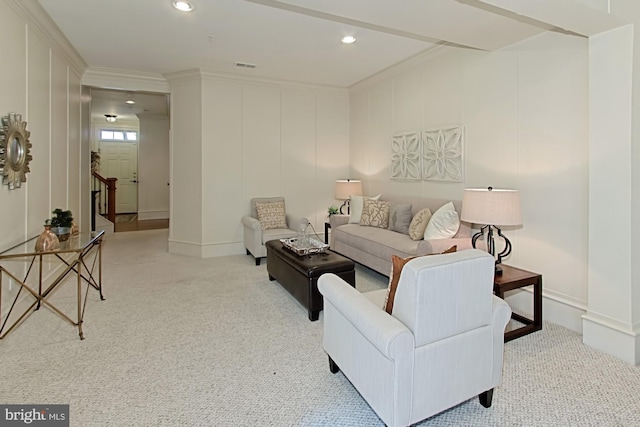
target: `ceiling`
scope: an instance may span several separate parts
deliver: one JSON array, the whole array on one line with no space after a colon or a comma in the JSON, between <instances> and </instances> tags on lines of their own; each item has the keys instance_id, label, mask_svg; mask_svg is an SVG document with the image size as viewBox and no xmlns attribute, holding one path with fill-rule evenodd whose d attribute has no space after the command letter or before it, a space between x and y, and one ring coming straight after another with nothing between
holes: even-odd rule
<instances>
[{"instance_id":1,"label":"ceiling","mask_svg":"<svg viewBox=\"0 0 640 427\"><path fill-rule=\"evenodd\" d=\"M105 68L166 74L199 68L211 72L341 87L349 87L406 59L443 44L492 51L549 30L584 36L584 23L571 22L576 13L586 17L585 10L596 11L584 5L599 0L536 0L534 11L529 0L404 0L400 2L385 0L192 0L196 9L187 13L174 9L170 0L40 0L38 1L90 67ZM122 108L113 101L123 94L100 91L98 95L105 95L104 108ZM350 45L340 44L340 37L353 34L358 41ZM138 107L149 110L159 108L164 101L149 98L156 107ZM256 68L238 67L237 62L255 64ZM127 106L122 115L135 110ZM140 94L140 101L152 96Z\"/></svg>"}]
</instances>

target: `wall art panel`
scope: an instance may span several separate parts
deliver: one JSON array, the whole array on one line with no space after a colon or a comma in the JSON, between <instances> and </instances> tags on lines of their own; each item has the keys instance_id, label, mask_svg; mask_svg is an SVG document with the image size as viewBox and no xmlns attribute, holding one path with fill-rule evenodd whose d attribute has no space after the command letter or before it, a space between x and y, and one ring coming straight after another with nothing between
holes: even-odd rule
<instances>
[{"instance_id":1,"label":"wall art panel","mask_svg":"<svg viewBox=\"0 0 640 427\"><path fill-rule=\"evenodd\" d=\"M463 182L464 177L463 174L464 165L463 156L463 126L457 126L441 129L424 131L422 134L422 179L432 181Z\"/></svg>"},{"instance_id":2,"label":"wall art panel","mask_svg":"<svg viewBox=\"0 0 640 427\"><path fill-rule=\"evenodd\" d=\"M411 132L399 133L393 136L391 146L392 155L391 160L391 178L401 180L421 180L421 146L422 134L418 131Z\"/></svg>"}]
</instances>

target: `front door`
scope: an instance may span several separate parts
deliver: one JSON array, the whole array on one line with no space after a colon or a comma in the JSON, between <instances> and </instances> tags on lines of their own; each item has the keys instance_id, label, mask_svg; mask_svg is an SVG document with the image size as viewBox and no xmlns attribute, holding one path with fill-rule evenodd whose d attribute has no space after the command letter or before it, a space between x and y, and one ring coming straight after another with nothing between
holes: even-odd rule
<instances>
[{"instance_id":1,"label":"front door","mask_svg":"<svg viewBox=\"0 0 640 427\"><path fill-rule=\"evenodd\" d=\"M116 213L137 213L137 202L138 197L137 192L137 160L138 150L137 141L115 142L108 142L102 141L100 145L100 168L101 174L105 177L114 177L118 179L116 186Z\"/></svg>"}]
</instances>

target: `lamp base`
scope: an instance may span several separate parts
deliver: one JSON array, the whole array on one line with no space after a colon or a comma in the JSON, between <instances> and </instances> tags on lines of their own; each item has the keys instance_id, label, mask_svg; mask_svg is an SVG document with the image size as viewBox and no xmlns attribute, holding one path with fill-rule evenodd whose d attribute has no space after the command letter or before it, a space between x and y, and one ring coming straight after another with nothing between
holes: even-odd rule
<instances>
[{"instance_id":1,"label":"lamp base","mask_svg":"<svg viewBox=\"0 0 640 427\"><path fill-rule=\"evenodd\" d=\"M503 257L508 256L511 252L511 243L507 237L503 235L500 228L492 225L484 225L472 238L472 244L473 248L476 248L476 242L479 238L483 237L486 230L487 236L487 245L488 253L496 258L495 265L495 275L502 275L502 269L500 266ZM493 231L494 227L497 232L498 236L504 240L504 247L503 251L496 255L495 250L495 245Z\"/></svg>"},{"instance_id":2,"label":"lamp base","mask_svg":"<svg viewBox=\"0 0 640 427\"><path fill-rule=\"evenodd\" d=\"M350 215L350 200L348 199L346 200L345 200L341 206L340 205L339 212L340 214L344 214L343 209L346 205L347 211L347 215Z\"/></svg>"}]
</instances>

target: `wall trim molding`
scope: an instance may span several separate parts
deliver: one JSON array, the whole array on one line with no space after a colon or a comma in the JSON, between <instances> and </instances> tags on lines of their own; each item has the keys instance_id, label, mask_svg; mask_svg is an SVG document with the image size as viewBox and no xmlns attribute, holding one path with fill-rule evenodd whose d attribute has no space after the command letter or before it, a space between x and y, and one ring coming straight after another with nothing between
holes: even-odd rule
<instances>
[{"instance_id":1,"label":"wall trim molding","mask_svg":"<svg viewBox=\"0 0 640 427\"><path fill-rule=\"evenodd\" d=\"M118 69L103 67L88 67L85 71L82 80L82 85L109 89L124 90L143 91L165 93L170 93L171 89L168 81L162 74Z\"/></svg>"},{"instance_id":2,"label":"wall trim molding","mask_svg":"<svg viewBox=\"0 0 640 427\"><path fill-rule=\"evenodd\" d=\"M144 113L138 113L137 116L139 120L158 120L167 121L169 120L169 116L165 114Z\"/></svg>"},{"instance_id":3,"label":"wall trim molding","mask_svg":"<svg viewBox=\"0 0 640 427\"><path fill-rule=\"evenodd\" d=\"M57 26L38 1L33 0L29 1L25 0L4 0L7 5L16 13L39 35L50 42L64 57L73 68L73 72L78 76L82 76L83 72L87 69L88 65Z\"/></svg>"},{"instance_id":4,"label":"wall trim molding","mask_svg":"<svg viewBox=\"0 0 640 427\"><path fill-rule=\"evenodd\" d=\"M582 333L582 317L586 311L586 305L573 299L551 291L545 291L543 287L543 322L549 322L557 324L579 333ZM529 288L522 288L514 291L508 295L505 299L515 312L522 314L528 317L532 316L533 310L533 290Z\"/></svg>"},{"instance_id":5,"label":"wall trim molding","mask_svg":"<svg viewBox=\"0 0 640 427\"><path fill-rule=\"evenodd\" d=\"M202 244L175 240L170 238L168 248L168 252L171 253L201 258L207 258L223 256L244 254L245 252L244 244L241 242L232 242L206 243Z\"/></svg>"},{"instance_id":6,"label":"wall trim molding","mask_svg":"<svg viewBox=\"0 0 640 427\"><path fill-rule=\"evenodd\" d=\"M169 82L190 81L188 80L199 79L211 81L218 81L235 83L247 85L263 86L281 89L289 89L299 91L306 91L318 93L328 93L348 96L348 89L336 86L320 85L274 79L262 78L209 71L204 69L191 69L165 75Z\"/></svg>"},{"instance_id":7,"label":"wall trim molding","mask_svg":"<svg viewBox=\"0 0 640 427\"><path fill-rule=\"evenodd\" d=\"M150 220L165 219L169 219L170 217L169 210L145 211L140 211L139 209L138 214L138 220Z\"/></svg>"},{"instance_id":8,"label":"wall trim molding","mask_svg":"<svg viewBox=\"0 0 640 427\"><path fill-rule=\"evenodd\" d=\"M582 316L583 320L583 343L600 351L618 358L633 365L640 365L640 331L638 326L624 325L617 321L607 318L596 313L588 312Z\"/></svg>"},{"instance_id":9,"label":"wall trim molding","mask_svg":"<svg viewBox=\"0 0 640 427\"><path fill-rule=\"evenodd\" d=\"M169 238L168 243L168 252L171 253L183 255L200 258L201 256L201 245L196 243L183 241L179 241L174 239Z\"/></svg>"}]
</instances>

